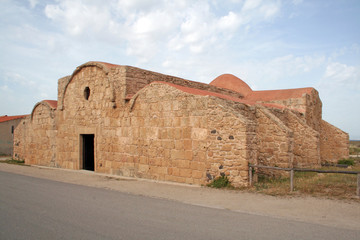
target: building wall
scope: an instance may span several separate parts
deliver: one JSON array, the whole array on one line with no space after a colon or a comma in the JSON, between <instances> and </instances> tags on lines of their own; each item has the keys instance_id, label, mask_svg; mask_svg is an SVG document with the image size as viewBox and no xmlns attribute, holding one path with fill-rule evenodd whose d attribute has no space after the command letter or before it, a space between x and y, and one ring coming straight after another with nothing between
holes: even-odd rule
<instances>
[{"instance_id":1,"label":"building wall","mask_svg":"<svg viewBox=\"0 0 360 240\"><path fill-rule=\"evenodd\" d=\"M233 125L226 127L230 122L235 122L234 119L224 118L224 122L219 122L223 126L221 132L231 131L230 135L240 140L232 145L236 151L229 150L220 172L214 161L215 155L207 156L209 142L208 115L207 98L183 93L176 89L176 94L172 95L172 87L158 83L154 83L140 91L131 101L115 108L109 103L113 102L111 95L111 83L108 79L108 75L102 69L96 66L89 66L83 68L73 75L64 92L63 109L58 113L57 162L61 167L80 169L82 165L79 161L80 149L80 134L95 134L95 171L115 174L198 184L204 184L222 172L235 179L234 184L238 181L247 182L247 169L246 156L250 154L246 153L246 136L245 132L246 127L242 126L242 132L237 132ZM88 100L84 99L83 90L86 86L90 88L90 96ZM236 141L228 138L223 141L215 140L217 144L221 143L226 150L230 145L225 144L227 140ZM124 85L118 84L115 98L121 98L120 91ZM129 85L138 86L134 79L128 79ZM235 163L240 155L242 159L241 164ZM162 118L153 118L155 113ZM212 149L219 146L211 144ZM242 179L239 178L241 170Z\"/></svg>"},{"instance_id":2,"label":"building wall","mask_svg":"<svg viewBox=\"0 0 360 240\"><path fill-rule=\"evenodd\" d=\"M285 168L292 167L293 163L294 135L293 131L289 128L278 118L267 109L259 106L256 111L257 123L257 127L256 131L259 142L258 153L258 164L268 166L274 166L281 167ZM259 170L266 172L271 175L283 174L279 171Z\"/></svg>"},{"instance_id":3,"label":"building wall","mask_svg":"<svg viewBox=\"0 0 360 240\"><path fill-rule=\"evenodd\" d=\"M156 81L160 81L172 83L178 85L197 89L210 91L231 96L241 98L244 96L241 93L227 89L221 88L211 85L199 82L191 81L176 77L162 74L141 69L133 67L126 66L126 95L132 95L134 94L146 85L152 82Z\"/></svg>"},{"instance_id":4,"label":"building wall","mask_svg":"<svg viewBox=\"0 0 360 240\"><path fill-rule=\"evenodd\" d=\"M340 130L321 120L321 103L316 90L300 97L270 102L301 110L300 112L289 110L277 110L259 105L248 105L236 100L232 101L206 95L197 95L197 89L204 90L241 97L238 93L208 85L126 66L113 67L99 63L87 63L77 68L72 75L58 80L58 107L56 111L43 104L36 105L31 118L26 118L15 130L14 139L14 156L25 159L26 163L75 169L83 169L81 134L94 134L94 155L96 172L201 185L208 183L217 177L226 175L235 186L246 186L248 182L248 163L282 167L310 167L319 166L319 160L335 159L346 155L348 147L348 135ZM185 91L175 84L191 87ZM280 171L264 171L275 176ZM85 89L89 89L88 99Z\"/></svg>"},{"instance_id":5,"label":"building wall","mask_svg":"<svg viewBox=\"0 0 360 240\"><path fill-rule=\"evenodd\" d=\"M294 154L293 165L295 167L305 168L309 168L320 167L320 134L307 124L305 118L302 114L288 110L282 110L272 109L272 113L274 113L293 133L294 144L293 153Z\"/></svg>"},{"instance_id":6,"label":"building wall","mask_svg":"<svg viewBox=\"0 0 360 240\"><path fill-rule=\"evenodd\" d=\"M95 134L96 138L96 143L100 143L102 135L109 137L107 133L119 124L119 109L114 111L114 92L106 72L102 69L96 66L89 66L82 68L73 75L64 92L62 110L59 109L58 113L57 153L57 164L61 167L75 169L81 169L83 165L79 162L80 152L80 134ZM85 100L85 88L90 88L89 98ZM96 149L95 154L103 154ZM110 139L105 140L109 141Z\"/></svg>"},{"instance_id":7,"label":"building wall","mask_svg":"<svg viewBox=\"0 0 360 240\"><path fill-rule=\"evenodd\" d=\"M56 166L56 137L57 133L56 124L56 113L47 103L41 102L35 106L29 121L26 135L28 140L27 158L25 159L25 163L31 165Z\"/></svg>"},{"instance_id":8,"label":"building wall","mask_svg":"<svg viewBox=\"0 0 360 240\"><path fill-rule=\"evenodd\" d=\"M207 106L208 111L207 115L208 119L208 137L207 158L210 165L210 169L207 173L207 177L209 181L219 176L228 176L229 180L236 186L246 186L248 183L248 166L249 162L255 163L257 155L253 153L257 150L256 134L254 134L255 127L254 116L247 111L251 111L248 106L242 104L238 104L212 97Z\"/></svg>"},{"instance_id":9,"label":"building wall","mask_svg":"<svg viewBox=\"0 0 360 240\"><path fill-rule=\"evenodd\" d=\"M206 173L211 166L206 157L208 141L207 139L208 133L207 125L208 121L206 114L207 104L208 98L196 96L184 93L168 85L161 83L153 83L140 91L129 103L127 110L124 110L124 115L122 123L116 134L120 142L116 145L120 147L114 152L119 155L119 160L109 164L114 174L135 176L159 180L173 181L177 182L195 184L203 184L207 182Z\"/></svg>"},{"instance_id":10,"label":"building wall","mask_svg":"<svg viewBox=\"0 0 360 240\"><path fill-rule=\"evenodd\" d=\"M338 128L334 126L323 120L321 122L321 136L320 141L321 163L337 163L338 160L348 158L349 156L349 135Z\"/></svg>"},{"instance_id":11,"label":"building wall","mask_svg":"<svg viewBox=\"0 0 360 240\"><path fill-rule=\"evenodd\" d=\"M112 108L110 94L105 94L110 87L105 74L101 69L94 67L86 67L77 73L68 85L65 93L63 110L58 112L57 163L62 167L76 169L81 169L81 162L79 162L81 134L95 134L95 171L126 176L133 176L160 180L181 182L195 184L204 184L223 173L229 176L235 185L247 184L247 164L246 157L249 155L246 150L246 125L242 123L239 117L232 114L227 110L216 108L214 102L209 108L209 103L219 99L185 93L164 83L152 83L141 90L129 101L125 105ZM221 134L229 134L221 140L209 133L217 128ZM220 121L213 119L208 113L212 109L217 116L228 115ZM85 100L82 90L87 86L91 89L89 99ZM216 148L227 150L226 156L217 155ZM222 157L222 167L216 162Z\"/></svg>"},{"instance_id":12,"label":"building wall","mask_svg":"<svg viewBox=\"0 0 360 240\"><path fill-rule=\"evenodd\" d=\"M121 127L118 133L124 144L119 143L120 149L128 147L128 149L120 153L126 159L132 159L134 164L127 160L115 167L111 165L110 169L119 169L120 174L124 174L124 169L130 168L127 174L133 172L137 176L161 180L181 182L195 184L205 184L222 174L226 174L235 186L246 185L248 166L246 158L249 154L246 146L247 119L240 115L234 115L231 109L224 106L219 107L223 100L206 96L199 96L183 92L173 87L163 83L153 83L140 91L130 104L129 114L131 125L127 127ZM126 146L131 141L132 145Z\"/></svg>"},{"instance_id":13,"label":"building wall","mask_svg":"<svg viewBox=\"0 0 360 240\"><path fill-rule=\"evenodd\" d=\"M322 115L322 103L319 97L319 96L318 92L314 89L313 89L310 94L303 96L305 98L306 104L306 109L305 113L306 123L315 130L319 132L320 132L321 127Z\"/></svg>"},{"instance_id":14,"label":"building wall","mask_svg":"<svg viewBox=\"0 0 360 240\"><path fill-rule=\"evenodd\" d=\"M13 146L14 150L13 154L13 158L22 160L26 160L27 158L27 151L29 140L27 136L27 132L28 126L30 122L30 116L27 117L22 119L18 125L15 129L14 134L14 139Z\"/></svg>"},{"instance_id":15,"label":"building wall","mask_svg":"<svg viewBox=\"0 0 360 240\"><path fill-rule=\"evenodd\" d=\"M12 155L13 151L13 134L12 129L15 129L17 126L21 121L21 119L13 119L15 120L11 120L3 122L0 123L0 154L7 155Z\"/></svg>"}]
</instances>

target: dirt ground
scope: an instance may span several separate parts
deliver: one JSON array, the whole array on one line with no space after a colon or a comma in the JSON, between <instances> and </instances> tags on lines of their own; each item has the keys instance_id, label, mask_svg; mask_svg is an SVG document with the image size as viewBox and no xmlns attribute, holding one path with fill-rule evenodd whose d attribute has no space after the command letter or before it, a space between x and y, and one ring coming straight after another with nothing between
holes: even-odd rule
<instances>
[{"instance_id":1,"label":"dirt ground","mask_svg":"<svg viewBox=\"0 0 360 240\"><path fill-rule=\"evenodd\" d=\"M355 230L360 230L360 205L358 202L315 198L311 197L277 197L231 190L212 189L212 188L156 181L134 178L128 178L111 175L100 174L82 170L73 170L50 168L35 166L23 166L0 163L0 171L9 172L29 176L63 182L107 189L127 193L177 201L189 204L213 208L216 208L239 212L287 219Z\"/></svg>"}]
</instances>

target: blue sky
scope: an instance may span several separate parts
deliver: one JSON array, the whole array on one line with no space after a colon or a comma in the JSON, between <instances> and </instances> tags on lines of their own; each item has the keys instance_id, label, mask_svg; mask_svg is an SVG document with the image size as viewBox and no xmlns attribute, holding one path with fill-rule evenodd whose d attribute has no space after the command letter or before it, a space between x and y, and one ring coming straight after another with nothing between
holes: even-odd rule
<instances>
[{"instance_id":1,"label":"blue sky","mask_svg":"<svg viewBox=\"0 0 360 240\"><path fill-rule=\"evenodd\" d=\"M283 89L307 87L314 87L319 91L323 106L323 119L349 133L351 139L360 139L360 0L354 0L227 0L107 0L56 0L52 1L30 0L0 0L0 115L29 114L36 102L46 99L57 99L57 79L72 73L76 67L88 61L102 61L123 65L129 65L206 83L210 82L219 75L225 73L232 73L248 83L253 90Z\"/></svg>"}]
</instances>

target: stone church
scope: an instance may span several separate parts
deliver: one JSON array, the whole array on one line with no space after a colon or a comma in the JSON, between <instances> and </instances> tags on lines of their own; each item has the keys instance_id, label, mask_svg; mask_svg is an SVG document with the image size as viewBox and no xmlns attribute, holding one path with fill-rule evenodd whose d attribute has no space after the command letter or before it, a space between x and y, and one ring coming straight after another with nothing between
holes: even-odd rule
<instances>
[{"instance_id":1,"label":"stone church","mask_svg":"<svg viewBox=\"0 0 360 240\"><path fill-rule=\"evenodd\" d=\"M284 90L254 91L242 80L230 74L225 74L218 77L209 84L200 83L137 68L100 62L88 62L76 68L72 75L58 80L58 101L43 100L35 105L30 115L17 126L14 133L14 157L22 159L28 164L74 169L84 169L102 173L200 185L205 184L222 175L226 175L234 186L246 186L248 182L248 163L282 167L317 167L326 162L335 162L342 158L347 158L349 153L349 135L322 119L322 104L317 91L313 88L307 88Z\"/></svg>"}]
</instances>

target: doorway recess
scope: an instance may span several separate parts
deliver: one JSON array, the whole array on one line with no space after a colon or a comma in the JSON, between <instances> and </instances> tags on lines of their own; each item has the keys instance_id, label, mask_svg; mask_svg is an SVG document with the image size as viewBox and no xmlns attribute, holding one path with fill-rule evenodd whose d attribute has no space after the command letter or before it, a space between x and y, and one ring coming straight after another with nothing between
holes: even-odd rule
<instances>
[{"instance_id":1,"label":"doorway recess","mask_svg":"<svg viewBox=\"0 0 360 240\"><path fill-rule=\"evenodd\" d=\"M94 134L81 134L82 154L82 168L86 170L93 171L94 171Z\"/></svg>"}]
</instances>

